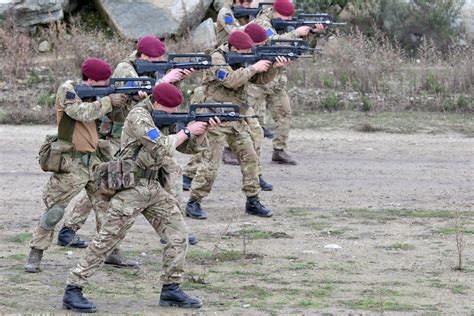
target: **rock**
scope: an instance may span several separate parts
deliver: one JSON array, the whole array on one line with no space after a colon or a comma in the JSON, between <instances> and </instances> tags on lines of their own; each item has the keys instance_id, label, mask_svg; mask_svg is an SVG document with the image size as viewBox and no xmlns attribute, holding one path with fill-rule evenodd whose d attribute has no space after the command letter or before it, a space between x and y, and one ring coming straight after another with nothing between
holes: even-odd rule
<instances>
[{"instance_id":1,"label":"rock","mask_svg":"<svg viewBox=\"0 0 474 316\"><path fill-rule=\"evenodd\" d=\"M0 21L4 19L7 14L13 14L15 22L19 27L30 27L39 24L43 24L63 19L65 12L69 13L77 7L78 1L76 0L40 0L42 1L34 0L0 0Z\"/></svg>"},{"instance_id":2,"label":"rock","mask_svg":"<svg viewBox=\"0 0 474 316\"><path fill-rule=\"evenodd\" d=\"M465 0L465 3L462 10L461 15L466 35L468 38L474 40L474 0Z\"/></svg>"},{"instance_id":3,"label":"rock","mask_svg":"<svg viewBox=\"0 0 474 316\"><path fill-rule=\"evenodd\" d=\"M153 34L159 37L163 37L171 35L179 35L196 26L201 22L213 0L188 0L184 1L166 0L157 0L129 1L95 0L95 4L101 13L108 21L110 25L126 38L137 39L145 35Z\"/></svg>"},{"instance_id":4,"label":"rock","mask_svg":"<svg viewBox=\"0 0 474 316\"><path fill-rule=\"evenodd\" d=\"M323 247L326 249L341 249L342 247L336 244L329 244Z\"/></svg>"},{"instance_id":5,"label":"rock","mask_svg":"<svg viewBox=\"0 0 474 316\"><path fill-rule=\"evenodd\" d=\"M46 41L43 41L39 44L38 49L39 52L46 52L50 51L51 47L50 43L49 42L45 40Z\"/></svg>"},{"instance_id":6,"label":"rock","mask_svg":"<svg viewBox=\"0 0 474 316\"><path fill-rule=\"evenodd\" d=\"M192 43L195 48L199 50L202 50L215 47L217 44L217 36L213 20L210 18L200 24L197 28L192 31L191 36Z\"/></svg>"}]
</instances>

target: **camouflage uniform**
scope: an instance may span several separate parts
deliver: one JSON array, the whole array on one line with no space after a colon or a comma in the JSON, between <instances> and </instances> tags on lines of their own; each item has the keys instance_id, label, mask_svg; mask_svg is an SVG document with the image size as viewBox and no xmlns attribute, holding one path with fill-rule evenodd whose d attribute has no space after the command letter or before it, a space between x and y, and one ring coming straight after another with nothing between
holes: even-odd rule
<instances>
[{"instance_id":1,"label":"camouflage uniform","mask_svg":"<svg viewBox=\"0 0 474 316\"><path fill-rule=\"evenodd\" d=\"M107 209L108 205L103 203L98 203L96 196L96 187L93 172L100 162L94 150L97 146L97 134L94 121L112 110L111 102L109 97L102 98L98 101L90 102L84 102L75 94L75 85L71 80L60 86L56 98L56 109L58 114L67 115L76 121L74 130L82 129L87 131L91 134L81 133L73 137L73 143L78 140L86 144L91 149L86 152L81 152L75 151L72 153L62 154L66 159L70 159L72 163L72 168L70 172L66 173L54 173L49 180L43 193L43 199L47 209L40 219L30 242L30 247L39 250L46 250L50 245L53 237L55 225L61 220L64 214L64 210L71 200L74 197L83 189L85 189L90 200L95 207L95 209L103 212Z\"/></svg>"},{"instance_id":2,"label":"camouflage uniform","mask_svg":"<svg viewBox=\"0 0 474 316\"><path fill-rule=\"evenodd\" d=\"M247 197L253 197L258 195L260 191L259 181L258 177L259 173L258 160L250 134L249 125L245 120L222 123L218 128L208 130L207 135L210 147L201 153L199 166L196 175L193 180L190 192L191 200L200 201L209 194L215 180L220 163L222 152L222 144L227 141L232 151L236 154L239 161L243 178L243 191ZM253 113L246 105L246 92L245 85L249 82L264 84L271 81L279 71L273 68L267 72L258 74L251 66L244 68L233 68L229 66L220 67L216 66L205 71L203 81L205 102L224 102L242 105L243 114ZM220 65L225 63L225 54L228 49L225 44L212 54L212 63Z\"/></svg>"},{"instance_id":3,"label":"camouflage uniform","mask_svg":"<svg viewBox=\"0 0 474 316\"><path fill-rule=\"evenodd\" d=\"M218 46L220 46L227 42L227 39L230 33L238 30L240 31L244 31L245 25L249 22L248 18L242 18L236 19L231 8L231 4L224 4L222 8L219 11L216 21L216 26Z\"/></svg>"},{"instance_id":4,"label":"camouflage uniform","mask_svg":"<svg viewBox=\"0 0 474 316\"><path fill-rule=\"evenodd\" d=\"M256 111L260 117L264 118L266 104L272 105L273 109L272 116L276 125L275 136L273 140L273 148L278 150L287 149L287 144L291 123L291 113L290 100L287 91L287 78L286 71L282 71L270 84L266 86L267 91L265 91L263 96L257 91L253 91L249 94L254 96L253 98L259 100L255 102ZM274 8L269 8L262 11L260 14L254 21L265 29L270 39L293 39L298 38L294 31L282 34L277 34L271 23L273 16ZM265 122L261 120L260 123L265 127ZM271 90L271 93L265 93Z\"/></svg>"},{"instance_id":5,"label":"camouflage uniform","mask_svg":"<svg viewBox=\"0 0 474 316\"><path fill-rule=\"evenodd\" d=\"M177 187L171 188L166 186L180 183L167 176L169 172L179 167L173 156L176 149L185 153L193 153L201 149L195 137L175 148L179 137L170 134L170 129L157 129L150 114L152 107L151 100L147 98L133 109L126 119L122 135L120 159L131 159L136 155L137 169L141 172L137 179L137 184L134 188L118 191L111 201L111 208L107 215L107 219L101 230L90 244L77 266L70 270L67 284L82 287L87 283L87 279L93 274L118 243L123 239L139 214L143 214L153 227L160 237L168 241L164 249L162 282L166 284L173 283L181 283L183 275L188 233L187 229L176 193L181 190ZM167 183L163 187L160 182Z\"/></svg>"}]
</instances>

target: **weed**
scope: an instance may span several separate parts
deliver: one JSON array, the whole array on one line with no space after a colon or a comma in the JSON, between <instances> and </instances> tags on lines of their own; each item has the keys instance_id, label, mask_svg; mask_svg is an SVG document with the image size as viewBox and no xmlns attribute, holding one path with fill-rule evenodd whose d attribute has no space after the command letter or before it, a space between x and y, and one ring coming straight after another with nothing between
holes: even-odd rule
<instances>
[{"instance_id":1,"label":"weed","mask_svg":"<svg viewBox=\"0 0 474 316\"><path fill-rule=\"evenodd\" d=\"M368 112L372 110L374 106L373 105L372 101L365 95L362 95L361 100L361 105L360 110L363 112Z\"/></svg>"},{"instance_id":2,"label":"weed","mask_svg":"<svg viewBox=\"0 0 474 316\"><path fill-rule=\"evenodd\" d=\"M459 294L463 295L467 294L469 287L462 285L456 285L451 288L451 292L455 294Z\"/></svg>"},{"instance_id":3,"label":"weed","mask_svg":"<svg viewBox=\"0 0 474 316\"><path fill-rule=\"evenodd\" d=\"M55 105L55 94L43 94L38 97L38 104L43 106L52 107Z\"/></svg>"},{"instance_id":4,"label":"weed","mask_svg":"<svg viewBox=\"0 0 474 316\"><path fill-rule=\"evenodd\" d=\"M22 261L26 260L27 256L26 254L22 253L17 253L19 254L15 254L8 256L8 260L9 259L15 260Z\"/></svg>"},{"instance_id":5,"label":"weed","mask_svg":"<svg viewBox=\"0 0 474 316\"><path fill-rule=\"evenodd\" d=\"M291 264L288 268L290 270L310 270L315 268L316 267L316 263L312 261L308 261L310 262L299 263L295 263Z\"/></svg>"},{"instance_id":6,"label":"weed","mask_svg":"<svg viewBox=\"0 0 474 316\"><path fill-rule=\"evenodd\" d=\"M334 111L338 109L339 99L339 97L337 93L331 93L331 94L321 99L321 105L322 109L329 111Z\"/></svg>"},{"instance_id":7,"label":"weed","mask_svg":"<svg viewBox=\"0 0 474 316\"><path fill-rule=\"evenodd\" d=\"M9 237L8 240L8 241L16 243L25 243L31 239L32 237L32 233L20 233Z\"/></svg>"},{"instance_id":8,"label":"weed","mask_svg":"<svg viewBox=\"0 0 474 316\"><path fill-rule=\"evenodd\" d=\"M325 74L322 74L320 77L321 82L323 87L326 88L334 88L335 86L335 79L333 76Z\"/></svg>"},{"instance_id":9,"label":"weed","mask_svg":"<svg viewBox=\"0 0 474 316\"><path fill-rule=\"evenodd\" d=\"M237 235L242 236L246 235L247 238L252 239L267 239L272 238L272 234L271 232L263 231L253 228L247 228L242 230L241 230L234 233L231 235Z\"/></svg>"},{"instance_id":10,"label":"weed","mask_svg":"<svg viewBox=\"0 0 474 316\"><path fill-rule=\"evenodd\" d=\"M371 133L381 131L381 128L375 127L369 123L367 122L364 123L360 125L356 128L357 131L367 133Z\"/></svg>"},{"instance_id":11,"label":"weed","mask_svg":"<svg viewBox=\"0 0 474 316\"><path fill-rule=\"evenodd\" d=\"M382 247L387 250L405 250L403 251L412 250L416 248L412 245L405 243L396 243L391 245L386 246Z\"/></svg>"},{"instance_id":12,"label":"weed","mask_svg":"<svg viewBox=\"0 0 474 316\"><path fill-rule=\"evenodd\" d=\"M444 87L438 80L435 76L435 75L431 73L427 76L425 86L428 91L434 93L438 94L444 92Z\"/></svg>"},{"instance_id":13,"label":"weed","mask_svg":"<svg viewBox=\"0 0 474 316\"><path fill-rule=\"evenodd\" d=\"M364 299L360 300L355 300L347 302L346 305L351 308L370 310L375 311L382 312L387 310L390 311L410 311L416 309L413 305L401 303L396 301L389 300L385 300L380 298L376 298L372 296L369 296Z\"/></svg>"}]
</instances>

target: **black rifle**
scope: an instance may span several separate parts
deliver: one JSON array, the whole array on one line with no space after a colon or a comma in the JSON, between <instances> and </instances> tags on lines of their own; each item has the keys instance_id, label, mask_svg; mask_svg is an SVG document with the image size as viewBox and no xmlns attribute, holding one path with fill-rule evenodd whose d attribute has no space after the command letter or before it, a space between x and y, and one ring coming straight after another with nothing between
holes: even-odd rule
<instances>
[{"instance_id":1,"label":"black rifle","mask_svg":"<svg viewBox=\"0 0 474 316\"><path fill-rule=\"evenodd\" d=\"M306 53L320 51L322 50L308 47L307 42L303 40L274 40L271 44L283 43L288 45L275 45L254 47L251 53L226 52L226 62L230 65L235 65L242 64L246 65L253 64L261 60L268 60L275 63L277 57L280 56L293 60L300 58L310 58L314 56L311 54L303 54ZM301 45L295 45L295 43L299 44Z\"/></svg>"},{"instance_id":2,"label":"black rifle","mask_svg":"<svg viewBox=\"0 0 474 316\"><path fill-rule=\"evenodd\" d=\"M286 32L297 28L303 26L308 26L312 27L316 24L322 24L326 26L339 26L346 25L346 23L339 22L335 22L334 18L326 13L308 14L303 13L295 17L290 20L285 20L278 18L271 19L271 23L277 32Z\"/></svg>"},{"instance_id":3,"label":"black rifle","mask_svg":"<svg viewBox=\"0 0 474 316\"><path fill-rule=\"evenodd\" d=\"M218 66L212 64L212 59L211 55L205 54L168 54L168 61L149 61L141 59L137 59L135 62L135 69L139 75L158 72L163 75L170 69L208 69L214 66Z\"/></svg>"},{"instance_id":4,"label":"black rifle","mask_svg":"<svg viewBox=\"0 0 474 316\"><path fill-rule=\"evenodd\" d=\"M153 78L142 77L138 78L109 78L109 86L91 86L82 84L76 85L75 90L77 94L81 99L91 97L103 97L111 94L118 93L122 94L133 95L138 94L139 91L143 91L149 94L151 94L156 82ZM123 83L118 85L117 83Z\"/></svg>"},{"instance_id":5,"label":"black rifle","mask_svg":"<svg viewBox=\"0 0 474 316\"><path fill-rule=\"evenodd\" d=\"M262 10L264 5L265 6L273 6L274 4L275 3L267 2L260 2L257 8L247 8L239 6L232 6L232 10L235 18L250 17L256 17Z\"/></svg>"},{"instance_id":6,"label":"black rifle","mask_svg":"<svg viewBox=\"0 0 474 316\"><path fill-rule=\"evenodd\" d=\"M166 127L175 124L182 126L186 126L189 122L194 121L208 122L211 118L218 117L221 122L232 121L247 118L255 118L259 116L255 115L240 115L240 105L220 103L203 103L201 104L191 104L189 108L189 112L181 112L169 113L157 110L153 110L151 113L154 123L158 127ZM217 109L226 110L230 111L212 112L197 112L198 109L217 110Z\"/></svg>"}]
</instances>

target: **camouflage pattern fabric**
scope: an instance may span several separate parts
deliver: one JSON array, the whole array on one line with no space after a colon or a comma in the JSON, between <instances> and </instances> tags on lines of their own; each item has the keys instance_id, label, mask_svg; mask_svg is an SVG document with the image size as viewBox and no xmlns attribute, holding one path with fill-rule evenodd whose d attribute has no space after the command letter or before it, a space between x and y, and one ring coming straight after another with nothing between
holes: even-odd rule
<instances>
[{"instance_id":1,"label":"camouflage pattern fabric","mask_svg":"<svg viewBox=\"0 0 474 316\"><path fill-rule=\"evenodd\" d=\"M217 38L218 46L222 45L227 42L229 34L233 32L238 30L240 31L244 31L246 22L248 23L248 21L244 21L241 19L236 19L231 8L231 4L224 4L220 11L219 9L218 15L216 21L216 26ZM242 21L245 24L241 24Z\"/></svg>"}]
</instances>

